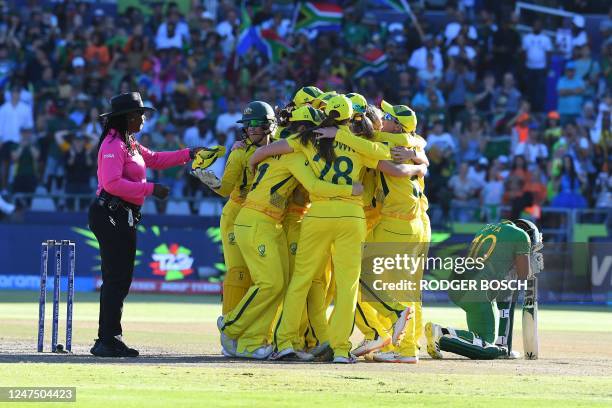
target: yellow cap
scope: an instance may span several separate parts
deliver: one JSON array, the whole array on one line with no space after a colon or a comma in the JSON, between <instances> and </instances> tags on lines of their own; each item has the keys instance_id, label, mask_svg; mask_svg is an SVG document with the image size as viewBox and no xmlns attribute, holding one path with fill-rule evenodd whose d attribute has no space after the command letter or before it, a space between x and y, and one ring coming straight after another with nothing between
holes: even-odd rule
<instances>
[{"instance_id":1,"label":"yellow cap","mask_svg":"<svg viewBox=\"0 0 612 408\"><path fill-rule=\"evenodd\" d=\"M366 98L360 94L356 93L349 93L345 95L351 100L353 107L354 112L364 113L368 104Z\"/></svg>"},{"instance_id":2,"label":"yellow cap","mask_svg":"<svg viewBox=\"0 0 612 408\"><path fill-rule=\"evenodd\" d=\"M192 169L199 169L197 168L205 169L209 167L214 164L217 159L224 156L226 152L226 147L219 145L208 148L204 148L197 153L192 163Z\"/></svg>"},{"instance_id":3,"label":"yellow cap","mask_svg":"<svg viewBox=\"0 0 612 408\"><path fill-rule=\"evenodd\" d=\"M308 87L303 87L298 90L292 100L293 104L297 107L303 106L303 105L312 103L316 99L324 93L318 88L314 86L306 86Z\"/></svg>"},{"instance_id":4,"label":"yellow cap","mask_svg":"<svg viewBox=\"0 0 612 408\"><path fill-rule=\"evenodd\" d=\"M325 113L321 111L310 106L302 106L291 111L291 115L289 119L290 122L303 121L307 121L311 122L316 125L319 125L323 121Z\"/></svg>"},{"instance_id":5,"label":"yellow cap","mask_svg":"<svg viewBox=\"0 0 612 408\"><path fill-rule=\"evenodd\" d=\"M349 119L353 116L353 107L351 101L344 95L335 95L328 100L325 109L325 114L329 117L331 112L336 111L339 115L334 118L338 121Z\"/></svg>"},{"instance_id":6,"label":"yellow cap","mask_svg":"<svg viewBox=\"0 0 612 408\"><path fill-rule=\"evenodd\" d=\"M329 100L330 99L334 96L338 95L336 91L330 91L328 92L324 92L312 102L312 106L313 106L318 109L324 109L325 106Z\"/></svg>"},{"instance_id":7,"label":"yellow cap","mask_svg":"<svg viewBox=\"0 0 612 408\"><path fill-rule=\"evenodd\" d=\"M416 113L406 105L392 105L382 99L381 104L381 108L384 112L389 114L398 120L401 125L406 132L415 132L417 124L417 120Z\"/></svg>"}]
</instances>

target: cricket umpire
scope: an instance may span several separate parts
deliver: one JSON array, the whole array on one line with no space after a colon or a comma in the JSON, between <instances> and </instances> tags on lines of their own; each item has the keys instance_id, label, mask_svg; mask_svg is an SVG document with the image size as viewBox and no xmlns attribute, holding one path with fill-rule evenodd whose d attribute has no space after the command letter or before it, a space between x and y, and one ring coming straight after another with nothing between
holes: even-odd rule
<instances>
[{"instance_id":1,"label":"cricket umpire","mask_svg":"<svg viewBox=\"0 0 612 408\"><path fill-rule=\"evenodd\" d=\"M97 171L98 185L96 198L89 209L89 226L99 242L102 276L102 285L100 289L100 303L98 337L90 351L93 355L103 357L137 357L139 352L123 343L121 321L123 304L128 293L132 281L136 248L137 225L141 218L140 209L146 197L152 195L159 199L165 199L169 194L169 188L163 185L146 182L146 168L158 170L185 164L202 148L185 149L169 152L154 152L139 144L133 136L143 128L146 112L155 110L144 106L140 94L135 92L121 94L111 98L111 111L99 116L105 121L98 147L98 166Z\"/></svg>"}]
</instances>

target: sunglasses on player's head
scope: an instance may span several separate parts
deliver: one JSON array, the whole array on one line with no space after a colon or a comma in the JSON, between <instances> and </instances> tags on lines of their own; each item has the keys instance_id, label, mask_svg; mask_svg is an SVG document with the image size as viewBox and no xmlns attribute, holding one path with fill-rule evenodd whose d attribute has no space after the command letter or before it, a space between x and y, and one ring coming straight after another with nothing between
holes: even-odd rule
<instances>
[{"instance_id":1,"label":"sunglasses on player's head","mask_svg":"<svg viewBox=\"0 0 612 408\"><path fill-rule=\"evenodd\" d=\"M390 120L400 125L401 127L401 124L398 119L389 113L385 113L383 117L384 120Z\"/></svg>"},{"instance_id":2,"label":"sunglasses on player's head","mask_svg":"<svg viewBox=\"0 0 612 408\"><path fill-rule=\"evenodd\" d=\"M253 119L243 122L243 126L246 128L265 127L269 124L267 120Z\"/></svg>"}]
</instances>

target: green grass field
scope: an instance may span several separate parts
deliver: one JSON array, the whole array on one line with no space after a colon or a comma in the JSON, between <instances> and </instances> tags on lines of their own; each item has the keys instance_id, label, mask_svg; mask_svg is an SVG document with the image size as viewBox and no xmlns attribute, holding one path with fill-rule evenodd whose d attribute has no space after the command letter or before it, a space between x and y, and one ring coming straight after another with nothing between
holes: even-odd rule
<instances>
[{"instance_id":1,"label":"green grass field","mask_svg":"<svg viewBox=\"0 0 612 408\"><path fill-rule=\"evenodd\" d=\"M504 407L509 406L612 406L612 321L609 309L581 308L576 310L545 308L540 313L541 359L536 361L514 360L476 362L462 359L430 360L425 354L417 366L360 362L350 366L323 364L284 364L223 359L218 354L218 336L214 322L220 311L219 299L215 297L189 297L130 295L124 311L124 329L126 341L141 350L142 357L137 359L99 359L87 355L97 328L97 300L94 294L78 294L75 306L74 357L35 353L38 294L33 292L0 292L0 386L74 386L77 390L77 404L65 406L170 407L219 406L292 407L320 405L324 406L379 407L406 405L413 406L439 405ZM425 308L425 319L459 327L464 326L462 311L449 307ZM516 343L520 350L520 332L515 330ZM27 403L28 407L49 405ZM61 325L60 340L65 341ZM12 402L8 407L19 406Z\"/></svg>"}]
</instances>

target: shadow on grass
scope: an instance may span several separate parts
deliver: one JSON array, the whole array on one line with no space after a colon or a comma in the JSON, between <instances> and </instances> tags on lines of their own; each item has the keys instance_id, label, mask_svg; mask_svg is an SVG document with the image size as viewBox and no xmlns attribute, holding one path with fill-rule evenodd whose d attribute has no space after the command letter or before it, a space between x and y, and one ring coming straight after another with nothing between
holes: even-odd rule
<instances>
[{"instance_id":1,"label":"shadow on grass","mask_svg":"<svg viewBox=\"0 0 612 408\"><path fill-rule=\"evenodd\" d=\"M250 364L286 364L289 362L283 361L275 361L247 359L228 358L220 355L142 355L136 358L103 358L85 354L58 354L46 353L14 354L0 353L0 364L31 363L64 364L104 364L137 365L184 364ZM312 362L308 363L300 362L292 362L288 364L326 364Z\"/></svg>"},{"instance_id":2,"label":"shadow on grass","mask_svg":"<svg viewBox=\"0 0 612 408\"><path fill-rule=\"evenodd\" d=\"M208 304L220 304L220 295L183 295L161 294L152 294L132 293L128 295L127 302L138 303L185 303ZM0 303L30 303L39 301L39 291L12 291L0 291ZM99 292L77 292L75 295L75 302L84 302L99 303ZM52 296L51 292L48 292L48 300L50 295ZM62 292L63 297L66 292ZM51 284L48 288L52 288Z\"/></svg>"}]
</instances>

